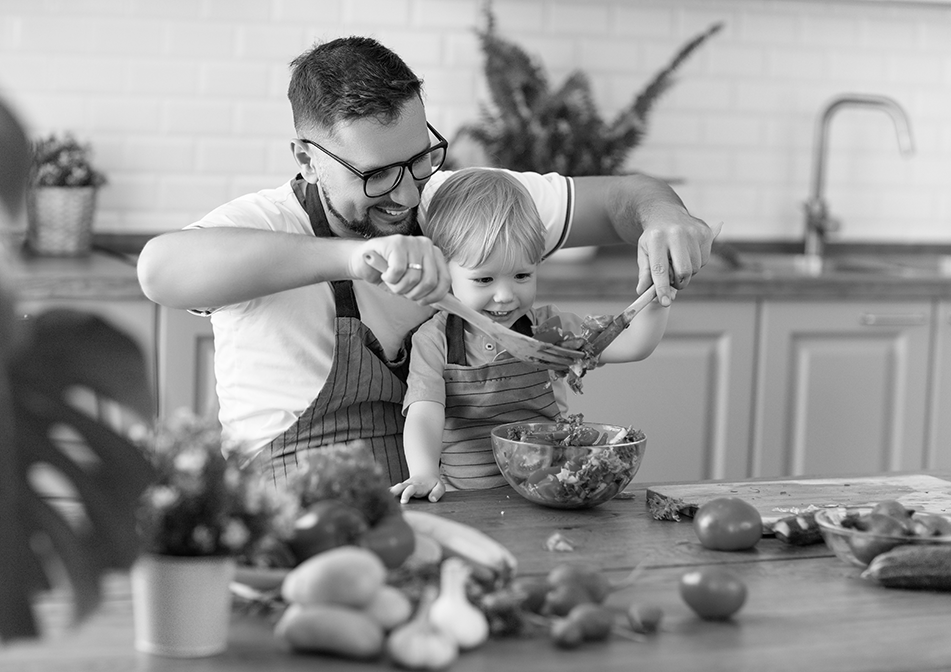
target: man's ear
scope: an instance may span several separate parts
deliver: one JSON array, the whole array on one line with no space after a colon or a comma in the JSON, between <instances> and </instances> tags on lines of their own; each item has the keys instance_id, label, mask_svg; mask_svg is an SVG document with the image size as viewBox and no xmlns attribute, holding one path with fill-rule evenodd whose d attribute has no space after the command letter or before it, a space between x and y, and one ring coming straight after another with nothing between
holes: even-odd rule
<instances>
[{"instance_id":1,"label":"man's ear","mask_svg":"<svg viewBox=\"0 0 951 672\"><path fill-rule=\"evenodd\" d=\"M317 168L313 157L308 148L306 143L298 139L293 139L291 142L291 150L303 178L310 183L316 184L318 180Z\"/></svg>"}]
</instances>

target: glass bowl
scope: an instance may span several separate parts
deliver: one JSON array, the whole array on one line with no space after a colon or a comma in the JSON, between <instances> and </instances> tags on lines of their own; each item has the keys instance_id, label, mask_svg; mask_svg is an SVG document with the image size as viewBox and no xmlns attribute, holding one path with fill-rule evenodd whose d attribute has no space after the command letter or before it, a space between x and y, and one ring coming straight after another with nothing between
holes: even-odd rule
<instances>
[{"instance_id":1,"label":"glass bowl","mask_svg":"<svg viewBox=\"0 0 951 672\"><path fill-rule=\"evenodd\" d=\"M583 422L554 422L524 423L516 422L500 425L492 430L491 439L495 459L505 479L525 499L544 506L565 509L590 508L611 500L629 484L640 467L646 447L646 438L642 432L618 425Z\"/></svg>"},{"instance_id":2,"label":"glass bowl","mask_svg":"<svg viewBox=\"0 0 951 672\"><path fill-rule=\"evenodd\" d=\"M938 514L914 513L910 519L912 524L904 534L881 534L860 530L842 523L848 517L853 517L871 512L871 507L840 507L820 510L816 513L815 518L826 544L838 558L857 567L865 568L875 556L900 545L916 544L923 545L951 545L951 534L928 534L927 530L932 530L935 526L930 524L936 519L942 519L941 523L947 527L947 518Z\"/></svg>"}]
</instances>

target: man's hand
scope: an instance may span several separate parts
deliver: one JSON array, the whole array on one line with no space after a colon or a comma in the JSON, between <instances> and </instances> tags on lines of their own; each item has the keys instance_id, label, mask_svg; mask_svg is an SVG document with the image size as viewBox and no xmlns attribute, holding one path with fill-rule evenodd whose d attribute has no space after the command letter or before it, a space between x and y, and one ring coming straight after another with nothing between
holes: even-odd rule
<instances>
[{"instance_id":1,"label":"man's hand","mask_svg":"<svg viewBox=\"0 0 951 672\"><path fill-rule=\"evenodd\" d=\"M713 229L701 220L691 216L685 209L673 207L663 209L663 227L653 227L647 224L637 243L638 282L636 290L639 295L652 284L656 287L658 302L668 307L676 295L676 290L685 288L690 280L709 260L712 243L722 227L722 222Z\"/></svg>"},{"instance_id":2,"label":"man's hand","mask_svg":"<svg viewBox=\"0 0 951 672\"><path fill-rule=\"evenodd\" d=\"M351 256L349 264L353 277L375 284L385 284L390 291L425 305L430 304L443 298L449 292L450 280L448 268L441 251L427 237L394 235L371 239L360 245Z\"/></svg>"}]
</instances>

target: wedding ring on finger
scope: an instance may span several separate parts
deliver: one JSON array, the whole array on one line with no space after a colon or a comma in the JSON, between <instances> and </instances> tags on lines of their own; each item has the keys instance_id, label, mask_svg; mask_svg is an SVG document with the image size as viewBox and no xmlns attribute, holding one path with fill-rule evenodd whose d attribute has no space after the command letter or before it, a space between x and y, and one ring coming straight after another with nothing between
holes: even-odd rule
<instances>
[{"instance_id":1,"label":"wedding ring on finger","mask_svg":"<svg viewBox=\"0 0 951 672\"><path fill-rule=\"evenodd\" d=\"M407 268L413 270L421 271L424 269L423 268L422 264L416 263L409 263L408 265L407 263Z\"/></svg>"}]
</instances>

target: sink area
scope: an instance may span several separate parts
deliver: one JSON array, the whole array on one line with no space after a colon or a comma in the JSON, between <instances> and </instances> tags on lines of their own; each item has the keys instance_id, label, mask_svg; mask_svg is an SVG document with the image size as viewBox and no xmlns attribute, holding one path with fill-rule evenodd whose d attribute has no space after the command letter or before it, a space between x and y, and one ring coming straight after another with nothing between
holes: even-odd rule
<instances>
[{"instance_id":1,"label":"sink area","mask_svg":"<svg viewBox=\"0 0 951 672\"><path fill-rule=\"evenodd\" d=\"M738 272L750 272L769 277L796 276L826 277L845 274L850 275L862 274L876 276L888 276L914 278L931 277L951 277L951 255L912 255L855 253L817 258L801 254L760 254L745 254L739 257L739 265L734 270Z\"/></svg>"},{"instance_id":2,"label":"sink area","mask_svg":"<svg viewBox=\"0 0 951 672\"><path fill-rule=\"evenodd\" d=\"M846 277L858 281L860 276L918 279L951 278L951 255L933 251L921 252L894 251L891 247L880 250L861 249L857 250L829 248L823 258L790 251L741 251L726 245L722 246L715 245L710 261L704 269L704 273L729 274L761 277L765 279L800 278L827 278Z\"/></svg>"}]
</instances>

